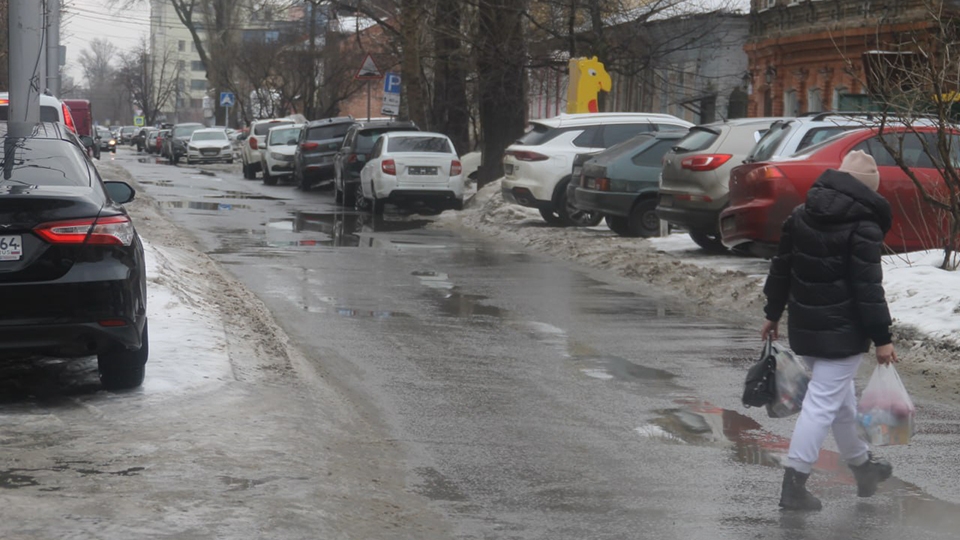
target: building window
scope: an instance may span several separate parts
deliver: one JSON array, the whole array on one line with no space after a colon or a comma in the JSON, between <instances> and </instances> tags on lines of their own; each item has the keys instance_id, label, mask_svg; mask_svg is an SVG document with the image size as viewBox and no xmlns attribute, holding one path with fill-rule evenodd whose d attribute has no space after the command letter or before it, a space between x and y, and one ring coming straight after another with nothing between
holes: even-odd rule
<instances>
[{"instance_id":1,"label":"building window","mask_svg":"<svg viewBox=\"0 0 960 540\"><path fill-rule=\"evenodd\" d=\"M184 60L179 60L177 66L178 66L178 70L182 71L185 70L185 65L186 65Z\"/></svg>"},{"instance_id":2,"label":"building window","mask_svg":"<svg viewBox=\"0 0 960 540\"><path fill-rule=\"evenodd\" d=\"M264 41L268 43L273 43L279 41L279 31L266 31L264 34Z\"/></svg>"},{"instance_id":3,"label":"building window","mask_svg":"<svg viewBox=\"0 0 960 540\"><path fill-rule=\"evenodd\" d=\"M192 99L191 98L190 103L191 108L196 109L202 109L203 107L203 99Z\"/></svg>"},{"instance_id":4,"label":"building window","mask_svg":"<svg viewBox=\"0 0 960 540\"><path fill-rule=\"evenodd\" d=\"M191 64L191 70L194 71L205 71L205 67L202 61L192 61Z\"/></svg>"},{"instance_id":5,"label":"building window","mask_svg":"<svg viewBox=\"0 0 960 540\"><path fill-rule=\"evenodd\" d=\"M799 112L798 109L798 98L796 90L791 89L784 91L783 104L783 116L797 116Z\"/></svg>"},{"instance_id":6,"label":"building window","mask_svg":"<svg viewBox=\"0 0 960 540\"><path fill-rule=\"evenodd\" d=\"M834 88L832 99L831 108L834 110L842 110L840 104L842 96L849 93L849 89L844 86L838 86Z\"/></svg>"},{"instance_id":7,"label":"building window","mask_svg":"<svg viewBox=\"0 0 960 540\"><path fill-rule=\"evenodd\" d=\"M807 112L823 112L823 105L821 95L821 90L818 88L808 89L807 104Z\"/></svg>"},{"instance_id":8,"label":"building window","mask_svg":"<svg viewBox=\"0 0 960 540\"><path fill-rule=\"evenodd\" d=\"M182 52L183 51L185 50L185 46L186 44L185 40L179 40L178 43L178 50Z\"/></svg>"},{"instance_id":9,"label":"building window","mask_svg":"<svg viewBox=\"0 0 960 540\"><path fill-rule=\"evenodd\" d=\"M207 86L207 81L204 79L192 79L190 85L190 90L206 90Z\"/></svg>"}]
</instances>

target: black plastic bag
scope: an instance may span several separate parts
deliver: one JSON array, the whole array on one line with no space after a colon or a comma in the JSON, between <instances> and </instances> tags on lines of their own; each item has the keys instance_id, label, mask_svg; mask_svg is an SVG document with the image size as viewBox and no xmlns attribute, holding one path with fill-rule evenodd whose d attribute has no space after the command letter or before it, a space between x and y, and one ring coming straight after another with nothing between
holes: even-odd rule
<instances>
[{"instance_id":1,"label":"black plastic bag","mask_svg":"<svg viewBox=\"0 0 960 540\"><path fill-rule=\"evenodd\" d=\"M767 339L765 343L759 360L747 372L742 398L742 402L745 407L760 407L772 404L777 397L776 376L776 360L771 339Z\"/></svg>"}]
</instances>

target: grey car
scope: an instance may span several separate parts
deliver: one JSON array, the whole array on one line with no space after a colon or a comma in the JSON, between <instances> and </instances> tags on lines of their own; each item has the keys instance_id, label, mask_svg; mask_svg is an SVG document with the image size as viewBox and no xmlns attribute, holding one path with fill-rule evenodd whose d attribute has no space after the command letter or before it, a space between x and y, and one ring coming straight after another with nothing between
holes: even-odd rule
<instances>
[{"instance_id":1,"label":"grey car","mask_svg":"<svg viewBox=\"0 0 960 540\"><path fill-rule=\"evenodd\" d=\"M727 206L729 197L728 184L730 170L742 163L773 123L782 119L772 118L745 118L694 126L684 138L676 142L672 149L664 155L656 215L672 225L686 229L693 240L706 251L722 252L726 249L720 241L718 221L721 211Z\"/></svg>"},{"instance_id":2,"label":"grey car","mask_svg":"<svg viewBox=\"0 0 960 540\"><path fill-rule=\"evenodd\" d=\"M172 164L177 164L181 158L187 155L187 145L194 131L206 127L202 124L198 123L182 123L174 125L169 136L164 139L165 148L168 158Z\"/></svg>"},{"instance_id":3,"label":"grey car","mask_svg":"<svg viewBox=\"0 0 960 540\"><path fill-rule=\"evenodd\" d=\"M334 176L334 159L343 142L348 129L356 122L352 116L328 118L309 122L303 128L294 156L293 175L298 187L303 190L308 190L322 181L333 180Z\"/></svg>"}]
</instances>

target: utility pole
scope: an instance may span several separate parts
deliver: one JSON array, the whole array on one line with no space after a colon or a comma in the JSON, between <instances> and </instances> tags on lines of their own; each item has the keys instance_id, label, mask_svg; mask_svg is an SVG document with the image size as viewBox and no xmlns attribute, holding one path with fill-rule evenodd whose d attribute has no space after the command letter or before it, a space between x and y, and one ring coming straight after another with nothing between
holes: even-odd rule
<instances>
[{"instance_id":1,"label":"utility pole","mask_svg":"<svg viewBox=\"0 0 960 540\"><path fill-rule=\"evenodd\" d=\"M40 121L39 97L42 90L39 72L40 61L43 57L42 30L43 21L41 4L35 0L10 0L8 10L9 92L10 100L8 114L10 134L14 136L29 136L32 126Z\"/></svg>"},{"instance_id":2,"label":"utility pole","mask_svg":"<svg viewBox=\"0 0 960 540\"><path fill-rule=\"evenodd\" d=\"M60 63L60 30L61 0L46 0L46 88L55 96L60 97L61 86Z\"/></svg>"}]
</instances>

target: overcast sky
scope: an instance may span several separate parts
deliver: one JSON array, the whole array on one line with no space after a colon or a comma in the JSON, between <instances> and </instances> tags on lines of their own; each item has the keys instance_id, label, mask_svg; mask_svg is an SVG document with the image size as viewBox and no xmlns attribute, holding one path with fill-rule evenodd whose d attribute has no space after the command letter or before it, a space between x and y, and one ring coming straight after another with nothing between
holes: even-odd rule
<instances>
[{"instance_id":1,"label":"overcast sky","mask_svg":"<svg viewBox=\"0 0 960 540\"><path fill-rule=\"evenodd\" d=\"M137 45L140 39L149 34L149 0L142 0L141 5L133 9L120 10L113 7L111 0L64 0L66 11L61 29L61 43L67 47L67 59L66 72L81 84L82 75L78 63L80 52L87 49L89 41L98 37L109 40L120 50L128 50Z\"/></svg>"}]
</instances>

